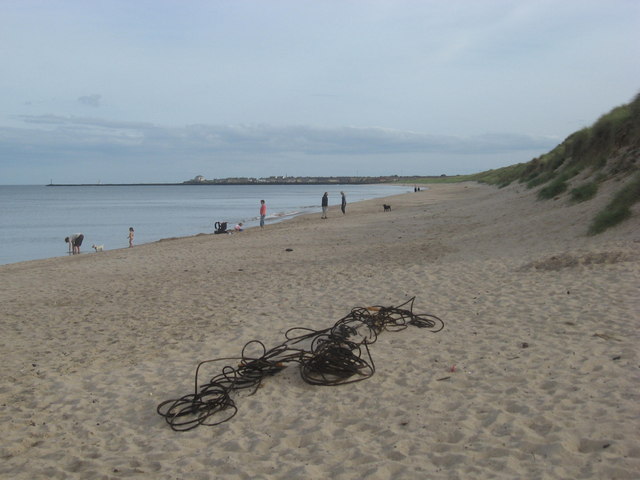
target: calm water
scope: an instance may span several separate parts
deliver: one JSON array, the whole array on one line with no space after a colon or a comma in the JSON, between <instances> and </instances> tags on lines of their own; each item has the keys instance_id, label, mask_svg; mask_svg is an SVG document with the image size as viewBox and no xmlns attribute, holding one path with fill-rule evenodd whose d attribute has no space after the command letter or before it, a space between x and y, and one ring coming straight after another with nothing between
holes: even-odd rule
<instances>
[{"instance_id":1,"label":"calm water","mask_svg":"<svg viewBox=\"0 0 640 480\"><path fill-rule=\"evenodd\" d=\"M135 244L148 243L165 238L186 236L213 232L215 221L226 221L231 229L236 222L244 222L247 227L258 225L259 199L265 199L268 207L267 224L299 214L320 211L320 198L325 191L329 192L330 205L339 205L341 191L346 192L348 203L412 191L409 187L384 185L218 186L199 185L195 186L88 186L84 187L0 186L0 264L67 255L68 247L63 238L74 233L84 233L85 238L81 249L82 253L93 252L92 244L103 244L106 250L128 247L128 227L135 227Z\"/></svg>"}]
</instances>

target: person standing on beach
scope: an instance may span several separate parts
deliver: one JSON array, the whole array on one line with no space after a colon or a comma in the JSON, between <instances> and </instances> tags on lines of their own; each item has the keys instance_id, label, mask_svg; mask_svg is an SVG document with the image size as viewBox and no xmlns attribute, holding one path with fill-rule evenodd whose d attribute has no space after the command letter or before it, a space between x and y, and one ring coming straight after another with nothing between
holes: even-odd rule
<instances>
[{"instance_id":1,"label":"person standing on beach","mask_svg":"<svg viewBox=\"0 0 640 480\"><path fill-rule=\"evenodd\" d=\"M260 210L260 227L264 229L264 225L267 209L265 201L266 200L261 200L260 203L261 203Z\"/></svg>"},{"instance_id":2,"label":"person standing on beach","mask_svg":"<svg viewBox=\"0 0 640 480\"><path fill-rule=\"evenodd\" d=\"M80 247L83 241L84 237L83 233L77 233L69 236L65 237L65 241L69 246L69 253L74 254L80 254Z\"/></svg>"},{"instance_id":3,"label":"person standing on beach","mask_svg":"<svg viewBox=\"0 0 640 480\"><path fill-rule=\"evenodd\" d=\"M321 201L322 211L322 216L321 218L325 219L329 217L327 217L328 205L328 192L325 192L323 196Z\"/></svg>"},{"instance_id":4,"label":"person standing on beach","mask_svg":"<svg viewBox=\"0 0 640 480\"><path fill-rule=\"evenodd\" d=\"M130 248L133 247L134 237L134 231L133 227L129 227L129 235L128 233L129 246Z\"/></svg>"},{"instance_id":5,"label":"person standing on beach","mask_svg":"<svg viewBox=\"0 0 640 480\"><path fill-rule=\"evenodd\" d=\"M341 192L342 199L341 202L341 210L344 216L345 213L346 215L346 203L347 205L345 193L342 190Z\"/></svg>"}]
</instances>

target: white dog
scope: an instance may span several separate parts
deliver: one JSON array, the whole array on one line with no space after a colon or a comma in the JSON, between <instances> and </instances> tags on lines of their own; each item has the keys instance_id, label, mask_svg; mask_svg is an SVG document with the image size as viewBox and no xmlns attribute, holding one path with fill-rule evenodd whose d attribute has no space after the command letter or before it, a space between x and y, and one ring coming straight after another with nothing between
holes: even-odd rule
<instances>
[{"instance_id":1,"label":"white dog","mask_svg":"<svg viewBox=\"0 0 640 480\"><path fill-rule=\"evenodd\" d=\"M102 252L104 249L104 245L95 245L95 244L91 246L97 252Z\"/></svg>"}]
</instances>

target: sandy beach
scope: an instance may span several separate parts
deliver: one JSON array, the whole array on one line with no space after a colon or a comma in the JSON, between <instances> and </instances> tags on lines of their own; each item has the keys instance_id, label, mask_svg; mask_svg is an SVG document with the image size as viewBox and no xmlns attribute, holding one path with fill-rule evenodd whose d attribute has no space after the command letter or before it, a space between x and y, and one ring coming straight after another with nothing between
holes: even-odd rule
<instances>
[{"instance_id":1,"label":"sandy beach","mask_svg":"<svg viewBox=\"0 0 640 480\"><path fill-rule=\"evenodd\" d=\"M474 183L429 186L420 192L350 204L345 215L333 204L325 221L319 213L230 235L200 235L115 250L49 259L1 266L0 478L13 479L450 479L636 479L640 470L640 253L640 211L624 224L592 238L585 234L590 219L609 200L606 189L592 201L571 206L565 199L537 202L534 191L515 185L502 189ZM246 343L257 338L268 347L279 344L290 327L328 328L355 307L400 305L415 295L414 312L438 315L446 326L438 333L411 328L398 332L383 332L371 349L377 373L365 381L331 388L306 384L294 365L265 380L255 394L237 396L238 415L220 426L201 426L189 432L174 432L155 410L160 402L194 392L194 369L202 360L238 356ZM207 375L219 374L219 366L212 365ZM382 203L391 204L391 212L383 212Z\"/></svg>"}]
</instances>

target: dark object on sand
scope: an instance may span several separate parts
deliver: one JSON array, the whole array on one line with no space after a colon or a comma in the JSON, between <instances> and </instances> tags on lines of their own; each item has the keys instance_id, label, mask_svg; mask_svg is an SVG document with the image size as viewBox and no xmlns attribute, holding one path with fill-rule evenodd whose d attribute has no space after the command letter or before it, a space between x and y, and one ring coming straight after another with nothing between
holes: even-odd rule
<instances>
[{"instance_id":1,"label":"dark object on sand","mask_svg":"<svg viewBox=\"0 0 640 480\"><path fill-rule=\"evenodd\" d=\"M230 420L237 412L237 407L231 395L247 388L253 395L266 377L276 374L292 363L298 363L302 380L312 385L334 386L357 382L371 377L376 370L369 349L382 331L401 331L411 325L437 332L444 328L444 321L433 315L412 313L414 298L396 307L371 306L355 308L332 327L317 331L302 327L294 327L285 332L286 341L268 351L262 342L255 339L244 345L240 357L219 358L202 362L196 367L194 392L177 399L166 400L157 406L157 413L162 416L174 431L189 431L201 425L214 426ZM219 361L232 362L222 368L222 372L203 384L199 382L199 371L203 365Z\"/></svg>"},{"instance_id":2,"label":"dark object on sand","mask_svg":"<svg viewBox=\"0 0 640 480\"><path fill-rule=\"evenodd\" d=\"M214 234L220 234L227 233L227 222L215 222L214 227L215 229Z\"/></svg>"},{"instance_id":3,"label":"dark object on sand","mask_svg":"<svg viewBox=\"0 0 640 480\"><path fill-rule=\"evenodd\" d=\"M386 204L383 204L383 208L385 212L390 211L391 211L391 206Z\"/></svg>"}]
</instances>

